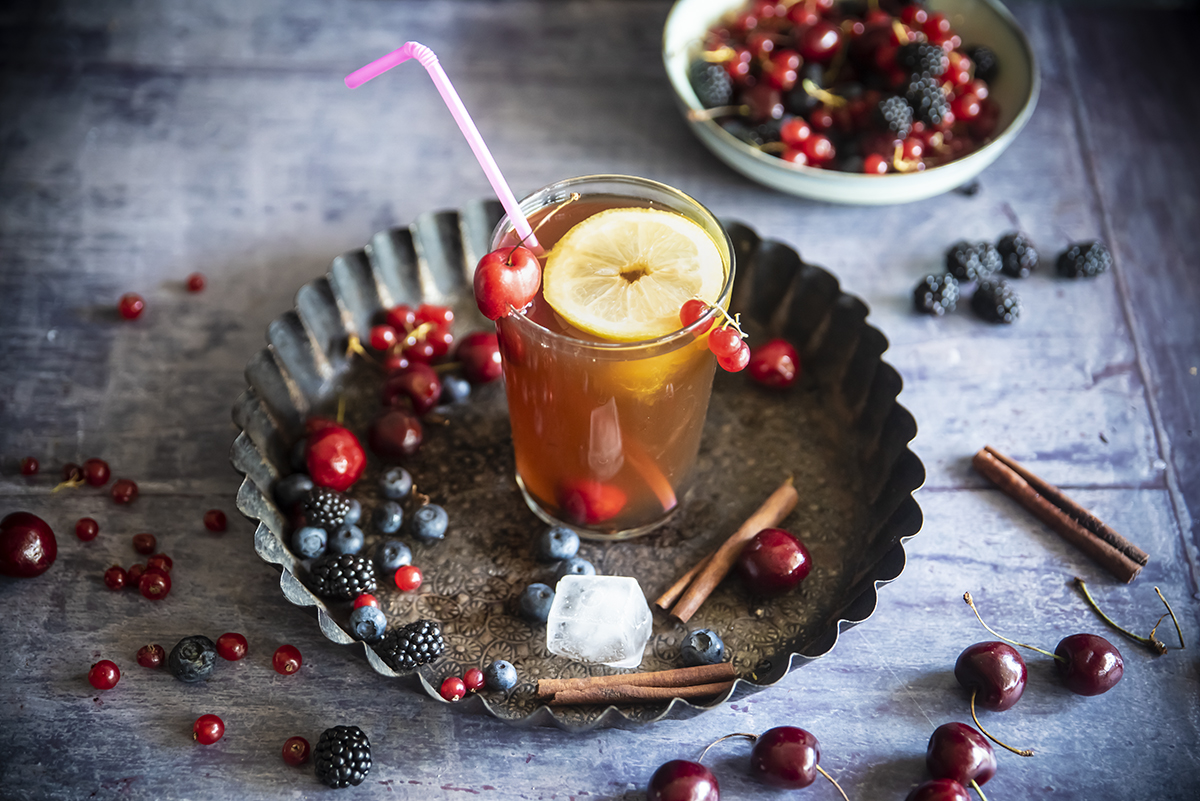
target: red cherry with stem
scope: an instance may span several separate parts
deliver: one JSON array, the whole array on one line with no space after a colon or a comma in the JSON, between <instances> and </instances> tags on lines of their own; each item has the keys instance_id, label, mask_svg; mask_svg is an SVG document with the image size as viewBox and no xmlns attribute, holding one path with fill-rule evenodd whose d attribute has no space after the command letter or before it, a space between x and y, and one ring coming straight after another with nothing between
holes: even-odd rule
<instances>
[{"instance_id":1,"label":"red cherry with stem","mask_svg":"<svg viewBox=\"0 0 1200 801\"><path fill-rule=\"evenodd\" d=\"M39 471L40 465L37 459L33 457L24 457L20 463L20 474L27 476L31 476L36 475Z\"/></svg>"},{"instance_id":2,"label":"red cherry with stem","mask_svg":"<svg viewBox=\"0 0 1200 801\"><path fill-rule=\"evenodd\" d=\"M484 256L477 265L473 280L474 295L480 311L490 320L496 320L508 314L514 309L519 311L532 302L541 285L541 266L533 252L524 247L519 246L511 248L506 247L491 252Z\"/></svg>"},{"instance_id":3,"label":"red cherry with stem","mask_svg":"<svg viewBox=\"0 0 1200 801\"><path fill-rule=\"evenodd\" d=\"M751 349L751 357L748 366L750 377L764 386L781 389L791 386L800 375L800 363L798 354L794 346L785 339L773 339L758 347Z\"/></svg>"},{"instance_id":4,"label":"red cherry with stem","mask_svg":"<svg viewBox=\"0 0 1200 801\"><path fill-rule=\"evenodd\" d=\"M221 657L229 661L237 661L245 657L248 651L248 641L241 633L230 632L220 636L215 643L217 652Z\"/></svg>"},{"instance_id":5,"label":"red cherry with stem","mask_svg":"<svg viewBox=\"0 0 1200 801\"><path fill-rule=\"evenodd\" d=\"M152 554L156 551L157 542L155 536L149 533L141 533L133 536L132 541L133 547L137 553L144 555Z\"/></svg>"},{"instance_id":6,"label":"red cherry with stem","mask_svg":"<svg viewBox=\"0 0 1200 801\"><path fill-rule=\"evenodd\" d=\"M161 645L155 644L148 644L143 646L137 651L136 660L140 666L147 668L154 669L160 668L166 659L166 654L165 650Z\"/></svg>"},{"instance_id":7,"label":"red cherry with stem","mask_svg":"<svg viewBox=\"0 0 1200 801\"><path fill-rule=\"evenodd\" d=\"M419 448L423 439L423 429L417 417L406 409L393 408L380 415L373 423L368 433L368 443L372 451L379 456L388 459L398 459L413 455Z\"/></svg>"},{"instance_id":8,"label":"red cherry with stem","mask_svg":"<svg viewBox=\"0 0 1200 801\"><path fill-rule=\"evenodd\" d=\"M746 368L749 363L751 354L749 348L745 342L741 342L738 350L731 356L726 357L722 356L717 357L718 365L723 369L729 372L738 372Z\"/></svg>"},{"instance_id":9,"label":"red cherry with stem","mask_svg":"<svg viewBox=\"0 0 1200 801\"><path fill-rule=\"evenodd\" d=\"M95 539L99 532L99 527L97 522L91 518L85 517L78 520L75 525L75 532L78 538L82 541L91 541Z\"/></svg>"},{"instance_id":10,"label":"red cherry with stem","mask_svg":"<svg viewBox=\"0 0 1200 801\"><path fill-rule=\"evenodd\" d=\"M115 481L110 489L110 494L114 502L121 505L126 505L132 503L137 499L139 492L137 484L133 481L128 479L119 479Z\"/></svg>"},{"instance_id":11,"label":"red cherry with stem","mask_svg":"<svg viewBox=\"0 0 1200 801\"><path fill-rule=\"evenodd\" d=\"M1093 634L1079 633L1067 637L1060 641L1055 650L1057 670L1067 688L1078 695L1093 696L1107 692L1120 681L1123 675L1123 659L1117 648L1105 638Z\"/></svg>"},{"instance_id":12,"label":"red cherry with stem","mask_svg":"<svg viewBox=\"0 0 1200 801\"><path fill-rule=\"evenodd\" d=\"M135 293L128 293L121 296L118 303L118 312L125 320L133 320L138 318L143 312L145 307L145 303L142 297Z\"/></svg>"},{"instance_id":13,"label":"red cherry with stem","mask_svg":"<svg viewBox=\"0 0 1200 801\"><path fill-rule=\"evenodd\" d=\"M395 331L406 333L416 326L416 318L414 310L409 306L405 304L401 304L389 309L385 314L385 318L386 324L390 325Z\"/></svg>"},{"instance_id":14,"label":"red cherry with stem","mask_svg":"<svg viewBox=\"0 0 1200 801\"><path fill-rule=\"evenodd\" d=\"M627 501L626 493L618 487L591 479L586 479L568 483L560 489L558 501L567 516L579 523L590 525L602 523L618 515L623 509Z\"/></svg>"},{"instance_id":15,"label":"red cherry with stem","mask_svg":"<svg viewBox=\"0 0 1200 801\"><path fill-rule=\"evenodd\" d=\"M425 414L436 406L442 391L442 383L436 371L428 365L419 362L410 365L408 369L391 374L384 383L382 391L382 400L385 406L393 406L402 398L406 398L411 402L413 410L419 415Z\"/></svg>"},{"instance_id":16,"label":"red cherry with stem","mask_svg":"<svg viewBox=\"0 0 1200 801\"><path fill-rule=\"evenodd\" d=\"M442 698L448 701L453 702L460 700L466 693L466 689L463 680L458 677L452 676L447 678L442 682L439 692Z\"/></svg>"},{"instance_id":17,"label":"red cherry with stem","mask_svg":"<svg viewBox=\"0 0 1200 801\"><path fill-rule=\"evenodd\" d=\"M317 486L327 487L342 493L358 480L366 466L366 456L360 443L353 433L339 425L330 425L308 436L306 451L306 463L310 477Z\"/></svg>"},{"instance_id":18,"label":"red cherry with stem","mask_svg":"<svg viewBox=\"0 0 1200 801\"><path fill-rule=\"evenodd\" d=\"M0 574L18 578L29 578L39 576L51 567L57 556L57 542L53 531L45 521L33 514L25 512L13 512L0 520Z\"/></svg>"},{"instance_id":19,"label":"red cherry with stem","mask_svg":"<svg viewBox=\"0 0 1200 801\"><path fill-rule=\"evenodd\" d=\"M203 521L206 528L210 531L219 533L227 530L227 516L221 509L211 509L206 511L203 517Z\"/></svg>"},{"instance_id":20,"label":"red cherry with stem","mask_svg":"<svg viewBox=\"0 0 1200 801\"><path fill-rule=\"evenodd\" d=\"M186 278L186 287L189 292L196 293L203 291L206 286L206 279L204 275L198 272L193 272Z\"/></svg>"},{"instance_id":21,"label":"red cherry with stem","mask_svg":"<svg viewBox=\"0 0 1200 801\"><path fill-rule=\"evenodd\" d=\"M224 723L220 717L210 714L205 714L196 719L193 725L193 736L196 741L205 745L210 745L221 739L225 731Z\"/></svg>"},{"instance_id":22,"label":"red cherry with stem","mask_svg":"<svg viewBox=\"0 0 1200 801\"><path fill-rule=\"evenodd\" d=\"M363 593L354 598L353 607L355 609L365 606L371 606L379 609L379 602L375 596L367 593Z\"/></svg>"},{"instance_id":23,"label":"red cherry with stem","mask_svg":"<svg viewBox=\"0 0 1200 801\"><path fill-rule=\"evenodd\" d=\"M807 549L799 539L784 529L770 527L761 530L745 545L738 558L738 570L746 586L756 595L767 596L779 595L792 589L810 574L812 564L811 557Z\"/></svg>"},{"instance_id":24,"label":"red cherry with stem","mask_svg":"<svg viewBox=\"0 0 1200 801\"><path fill-rule=\"evenodd\" d=\"M472 667L465 672L463 678L463 684L468 692L476 692L482 689L485 684L485 678L482 670L476 667Z\"/></svg>"},{"instance_id":25,"label":"red cherry with stem","mask_svg":"<svg viewBox=\"0 0 1200 801\"><path fill-rule=\"evenodd\" d=\"M963 650L957 659L954 670L955 678L963 688L973 695L974 703L992 711L1004 711L1015 705L1022 695L1027 681L1027 669L1023 659L1016 649L1003 642L987 641L974 644Z\"/></svg>"},{"instance_id":26,"label":"red cherry with stem","mask_svg":"<svg viewBox=\"0 0 1200 801\"><path fill-rule=\"evenodd\" d=\"M671 760L660 766L651 777L648 787L647 801L719 801L719 787L716 777L703 764L686 760Z\"/></svg>"},{"instance_id":27,"label":"red cherry with stem","mask_svg":"<svg viewBox=\"0 0 1200 801\"><path fill-rule=\"evenodd\" d=\"M97 487L102 486L107 483L110 477L111 473L109 465L104 460L97 458L88 458L82 466L82 470L84 479L88 485Z\"/></svg>"},{"instance_id":28,"label":"red cherry with stem","mask_svg":"<svg viewBox=\"0 0 1200 801\"><path fill-rule=\"evenodd\" d=\"M740 349L743 343L740 332L731 326L723 326L712 331L709 335L708 345L711 352L719 358L734 356Z\"/></svg>"},{"instance_id":29,"label":"red cherry with stem","mask_svg":"<svg viewBox=\"0 0 1200 801\"><path fill-rule=\"evenodd\" d=\"M302 657L300 652L294 645L286 644L279 647L272 656L272 665L276 672L285 675L292 675L300 669L302 662Z\"/></svg>"},{"instance_id":30,"label":"red cherry with stem","mask_svg":"<svg viewBox=\"0 0 1200 801\"><path fill-rule=\"evenodd\" d=\"M405 565L397 569L394 578L394 582L399 589L404 592L410 592L415 590L421 586L423 579L421 570L415 566L409 565Z\"/></svg>"},{"instance_id":31,"label":"red cherry with stem","mask_svg":"<svg viewBox=\"0 0 1200 801\"><path fill-rule=\"evenodd\" d=\"M925 782L913 789L904 801L972 801L968 792L964 786L950 779L935 779Z\"/></svg>"},{"instance_id":32,"label":"red cherry with stem","mask_svg":"<svg viewBox=\"0 0 1200 801\"><path fill-rule=\"evenodd\" d=\"M686 328L690 327L703 318L710 308L706 302L698 298L692 298L682 304L680 312L680 320L683 327ZM697 337L705 332L704 331L697 331L692 333Z\"/></svg>"},{"instance_id":33,"label":"red cherry with stem","mask_svg":"<svg viewBox=\"0 0 1200 801\"><path fill-rule=\"evenodd\" d=\"M473 383L485 383L498 379L503 373L503 364L499 348L497 333L480 331L469 334L460 342L456 351L456 359L462 363L463 376Z\"/></svg>"},{"instance_id":34,"label":"red cherry with stem","mask_svg":"<svg viewBox=\"0 0 1200 801\"><path fill-rule=\"evenodd\" d=\"M433 304L424 303L419 306L415 312L415 319L418 324L425 323L432 323L440 327L449 327L453 322L455 318L453 310L449 307Z\"/></svg>"},{"instance_id":35,"label":"red cherry with stem","mask_svg":"<svg viewBox=\"0 0 1200 801\"><path fill-rule=\"evenodd\" d=\"M123 589L127 581L127 573L122 567L114 565L107 569L104 575L104 582L107 587L112 590L118 590Z\"/></svg>"},{"instance_id":36,"label":"red cherry with stem","mask_svg":"<svg viewBox=\"0 0 1200 801\"><path fill-rule=\"evenodd\" d=\"M927 769L933 778L950 779L965 786L973 782L982 786L996 774L997 764L994 751L987 739L973 728L957 721L941 725L933 732L927 745L926 760Z\"/></svg>"},{"instance_id":37,"label":"red cherry with stem","mask_svg":"<svg viewBox=\"0 0 1200 801\"><path fill-rule=\"evenodd\" d=\"M751 772L769 785L782 788L795 789L807 787L812 784L819 769L820 750L817 738L809 732L798 727L783 726L769 729L755 740L751 754Z\"/></svg>"},{"instance_id":38,"label":"red cherry with stem","mask_svg":"<svg viewBox=\"0 0 1200 801\"><path fill-rule=\"evenodd\" d=\"M169 594L171 589L171 580L169 574L158 568L148 567L139 579L138 585L139 591L145 598L156 601L161 600Z\"/></svg>"},{"instance_id":39,"label":"red cherry with stem","mask_svg":"<svg viewBox=\"0 0 1200 801\"><path fill-rule=\"evenodd\" d=\"M157 569L169 574L173 566L173 560L166 554L159 553L150 557L147 562L147 569Z\"/></svg>"},{"instance_id":40,"label":"red cherry with stem","mask_svg":"<svg viewBox=\"0 0 1200 801\"><path fill-rule=\"evenodd\" d=\"M303 737L298 736L294 736L287 739L284 744L282 750L282 758L287 764L298 767L304 765L309 761L311 750L309 742Z\"/></svg>"},{"instance_id":41,"label":"red cherry with stem","mask_svg":"<svg viewBox=\"0 0 1200 801\"><path fill-rule=\"evenodd\" d=\"M386 351L394 345L398 339L396 329L389 325L376 325L370 329L368 337L368 343L370 347L377 351Z\"/></svg>"},{"instance_id":42,"label":"red cherry with stem","mask_svg":"<svg viewBox=\"0 0 1200 801\"><path fill-rule=\"evenodd\" d=\"M449 353L453 346L455 341L454 335L450 329L442 325L438 325L432 330L426 334L426 341L432 349L434 358L440 358Z\"/></svg>"},{"instance_id":43,"label":"red cherry with stem","mask_svg":"<svg viewBox=\"0 0 1200 801\"><path fill-rule=\"evenodd\" d=\"M419 335L414 333L404 338L400 345L406 357L413 363L419 362L428 364L432 362L436 354L436 349L432 342L426 339L427 332L422 331Z\"/></svg>"},{"instance_id":44,"label":"red cherry with stem","mask_svg":"<svg viewBox=\"0 0 1200 801\"><path fill-rule=\"evenodd\" d=\"M92 665L88 673L88 680L95 689L102 690L112 689L120 681L120 671L117 665L109 660L101 660Z\"/></svg>"}]
</instances>

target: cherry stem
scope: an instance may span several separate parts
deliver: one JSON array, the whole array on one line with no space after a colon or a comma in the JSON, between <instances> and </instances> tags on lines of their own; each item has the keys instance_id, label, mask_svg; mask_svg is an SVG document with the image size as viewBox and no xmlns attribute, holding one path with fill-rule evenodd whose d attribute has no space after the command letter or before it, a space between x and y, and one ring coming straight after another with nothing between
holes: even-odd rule
<instances>
[{"instance_id":1,"label":"cherry stem","mask_svg":"<svg viewBox=\"0 0 1200 801\"><path fill-rule=\"evenodd\" d=\"M901 22L897 19L893 19L892 26L897 40L900 45L904 45L910 42L909 38Z\"/></svg>"},{"instance_id":2,"label":"cherry stem","mask_svg":"<svg viewBox=\"0 0 1200 801\"><path fill-rule=\"evenodd\" d=\"M566 200L562 202L555 208L540 219L535 226L533 226L528 234L520 239L517 244L513 246L504 262L509 266L513 266L511 259L517 248L524 246L525 242L530 236L534 236L538 230L553 217L569 204L581 199L581 194L572 192Z\"/></svg>"},{"instance_id":3,"label":"cherry stem","mask_svg":"<svg viewBox=\"0 0 1200 801\"><path fill-rule=\"evenodd\" d=\"M821 773L827 780L831 782L841 795L845 801L849 801L849 799L845 792L834 778L819 765L814 765L815 769Z\"/></svg>"},{"instance_id":4,"label":"cherry stem","mask_svg":"<svg viewBox=\"0 0 1200 801\"><path fill-rule=\"evenodd\" d=\"M999 639L1010 644L1026 648L1053 658L1064 663L1069 661L1065 658L1037 647L1006 638L1000 635L984 622L977 609L971 596L970 592L965 592L963 598L966 603L972 610L983 626L987 630Z\"/></svg>"},{"instance_id":5,"label":"cherry stem","mask_svg":"<svg viewBox=\"0 0 1200 801\"><path fill-rule=\"evenodd\" d=\"M353 353L362 357L375 366L382 368L382 365L362 346L360 338L356 335L351 335L349 338L346 353L348 359Z\"/></svg>"},{"instance_id":6,"label":"cherry stem","mask_svg":"<svg viewBox=\"0 0 1200 801\"><path fill-rule=\"evenodd\" d=\"M1021 750L1010 746L997 738L985 729L979 721L975 709L975 698L978 690L973 690L970 701L970 706L972 717L978 729L991 740L997 744L1013 753L1023 757L1032 757L1035 753L1030 749Z\"/></svg>"},{"instance_id":7,"label":"cherry stem","mask_svg":"<svg viewBox=\"0 0 1200 801\"><path fill-rule=\"evenodd\" d=\"M344 425L345 409L345 397L342 395L338 395L338 403L336 417L336 421L338 425Z\"/></svg>"},{"instance_id":8,"label":"cherry stem","mask_svg":"<svg viewBox=\"0 0 1200 801\"><path fill-rule=\"evenodd\" d=\"M840 108L846 105L848 101L845 98L827 91L818 86L810 79L807 78L803 80L802 85L806 93L816 98L826 105L832 108Z\"/></svg>"},{"instance_id":9,"label":"cherry stem","mask_svg":"<svg viewBox=\"0 0 1200 801\"><path fill-rule=\"evenodd\" d=\"M1085 582L1080 577L1075 577L1074 582L1083 595L1086 601L1096 613L1103 620L1110 626L1127 637L1146 646L1159 655L1167 653L1167 647L1155 635L1158 624L1152 629L1149 637L1145 637L1135 634L1119 625L1103 612L1091 594ZM1161 623L1163 618L1161 616L1158 622Z\"/></svg>"},{"instance_id":10,"label":"cherry stem","mask_svg":"<svg viewBox=\"0 0 1200 801\"><path fill-rule=\"evenodd\" d=\"M740 312L730 316L724 308L719 306L710 306L710 308L716 308L720 318L724 320L724 324L717 327L731 327L738 332L740 338L745 339L746 335L742 330L740 326Z\"/></svg>"},{"instance_id":11,"label":"cherry stem","mask_svg":"<svg viewBox=\"0 0 1200 801\"><path fill-rule=\"evenodd\" d=\"M1153 589L1165 605L1177 631L1177 635L1180 641L1180 648L1185 650L1186 646L1184 642L1180 625L1171 607L1157 586ZM1159 621L1161 624L1162 617ZM1155 627L1156 630L1158 624Z\"/></svg>"},{"instance_id":12,"label":"cherry stem","mask_svg":"<svg viewBox=\"0 0 1200 801\"><path fill-rule=\"evenodd\" d=\"M969 781L972 788L973 788L983 801L988 801L988 800L982 791L981 788L974 778Z\"/></svg>"},{"instance_id":13,"label":"cherry stem","mask_svg":"<svg viewBox=\"0 0 1200 801\"><path fill-rule=\"evenodd\" d=\"M62 481L51 490L51 494L55 493L63 489L73 488L81 486L85 484L84 479L80 478Z\"/></svg>"},{"instance_id":14,"label":"cherry stem","mask_svg":"<svg viewBox=\"0 0 1200 801\"><path fill-rule=\"evenodd\" d=\"M743 116L748 116L750 112L749 106L745 105L728 105L714 107L702 110L693 110L689 111L687 116L690 121L711 120L717 117L734 115Z\"/></svg>"},{"instance_id":15,"label":"cherry stem","mask_svg":"<svg viewBox=\"0 0 1200 801\"><path fill-rule=\"evenodd\" d=\"M723 736L709 744L704 748L697 759L697 763L702 763L703 758L712 747L726 740L738 737L747 739L753 742L757 741L758 735L747 733L733 733Z\"/></svg>"}]
</instances>

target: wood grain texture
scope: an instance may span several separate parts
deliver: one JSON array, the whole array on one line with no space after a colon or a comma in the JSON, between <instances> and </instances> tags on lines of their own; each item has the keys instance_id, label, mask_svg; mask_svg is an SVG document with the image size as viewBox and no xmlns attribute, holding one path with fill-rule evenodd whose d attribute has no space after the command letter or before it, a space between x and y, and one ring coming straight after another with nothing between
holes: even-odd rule
<instances>
[{"instance_id":1,"label":"wood grain texture","mask_svg":"<svg viewBox=\"0 0 1200 801\"><path fill-rule=\"evenodd\" d=\"M39 580L0 582L0 723L8 733L0 763L0 798L247 799L326 797L310 773L281 762L282 741L341 723L357 723L372 737L376 763L367 783L339 798L641 799L653 769L728 733L799 724L820 737L823 763L854 799L899 798L924 777L923 750L933 727L970 716L950 669L963 646L987 638L960 599L968 589L993 627L1045 647L1078 630L1105 632L1069 584L1080 574L1111 616L1145 633L1160 613L1156 584L1174 604L1192 648L1157 658L1113 635L1126 658L1125 679L1107 695L1083 700L1059 687L1047 659L1029 657L1031 685L1016 708L983 723L1039 753L1029 761L1003 755L988 798L1193 799L1200 768L1200 613L1194 520L1200 519L1198 338L1200 158L1191 136L1200 123L1191 54L1199 29L1194 12L1139 12L1013 3L1043 68L1039 109L1012 148L981 176L979 192L878 209L825 206L763 189L720 165L690 134L676 111L657 51L668 2L262 0L162 4L20 0L0 8L0 472L0 513L23 509L45 516L59 534L59 562ZM211 506L232 512L238 477L229 466L230 406L244 388L243 368L301 285L381 230L491 193L429 81L414 65L351 93L341 76L411 38L435 49L518 195L568 175L616 170L665 181L829 269L867 305L906 384L900 399L920 425L913 447L929 472L918 498L926 521L901 578L882 590L875 617L845 634L833 652L766 691L689 720L570 737L557 730L520 730L431 701L385 681L282 598L278 574L254 555L250 527L236 518L224 536L205 532L200 517ZM990 327L963 313L938 321L911 314L909 291L954 239L993 239L1016 226L1028 231L1047 260L1072 239L1106 237L1116 256L1115 274L1069 283L1044 270L1020 284L1023 316L1013 327ZM970 470L970 456L986 442L1022 462L1147 550L1151 562L1134 585L1120 586ZM137 667L133 655L143 643L241 631L252 651L198 687ZM109 564L134 562L129 536L152 530L176 563L173 594L160 604L104 589L100 576ZM59 465L99 454L142 487L137 504L119 508L93 488L49 494ZM747 748L731 742L707 756L726 798L775 799L746 773ZM84 674L99 657L117 660L124 677L113 691L93 693ZM226 719L226 738L209 748L191 742L191 721L209 711ZM285 641L300 647L306 664L291 678L273 673L269 655ZM145 295L149 310L134 324L117 321L112 307L126 290ZM84 514L100 521L100 538L80 544L70 528ZM39 457L44 474L30 482L15 473L21 456ZM204 294L187 295L182 282L195 269L210 279Z\"/></svg>"}]
</instances>

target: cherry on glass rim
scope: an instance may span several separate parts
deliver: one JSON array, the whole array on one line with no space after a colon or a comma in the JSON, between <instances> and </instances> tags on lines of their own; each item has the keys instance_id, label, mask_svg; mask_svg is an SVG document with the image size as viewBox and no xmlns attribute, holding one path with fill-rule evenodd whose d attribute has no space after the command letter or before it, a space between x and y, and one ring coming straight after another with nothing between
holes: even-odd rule
<instances>
[{"instance_id":1,"label":"cherry on glass rim","mask_svg":"<svg viewBox=\"0 0 1200 801\"><path fill-rule=\"evenodd\" d=\"M475 299L481 313L490 320L496 320L507 315L514 309L519 311L532 302L541 285L541 266L533 252L522 246L501 248L486 254L477 265L473 278L473 287Z\"/></svg>"}]
</instances>

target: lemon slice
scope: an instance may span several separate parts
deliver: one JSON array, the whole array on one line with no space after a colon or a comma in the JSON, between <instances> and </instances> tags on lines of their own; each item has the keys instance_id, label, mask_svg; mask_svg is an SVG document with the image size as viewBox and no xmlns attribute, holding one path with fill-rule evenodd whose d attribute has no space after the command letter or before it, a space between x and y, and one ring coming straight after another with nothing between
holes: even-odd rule
<instances>
[{"instance_id":1,"label":"lemon slice","mask_svg":"<svg viewBox=\"0 0 1200 801\"><path fill-rule=\"evenodd\" d=\"M575 327L610 341L637 341L665 335L681 328L679 313L683 303L694 296L714 304L719 297L726 278L726 264L714 240L697 223L677 213L647 208L616 208L600 212L575 225L552 249L543 272L543 295L553 309Z\"/></svg>"}]
</instances>

